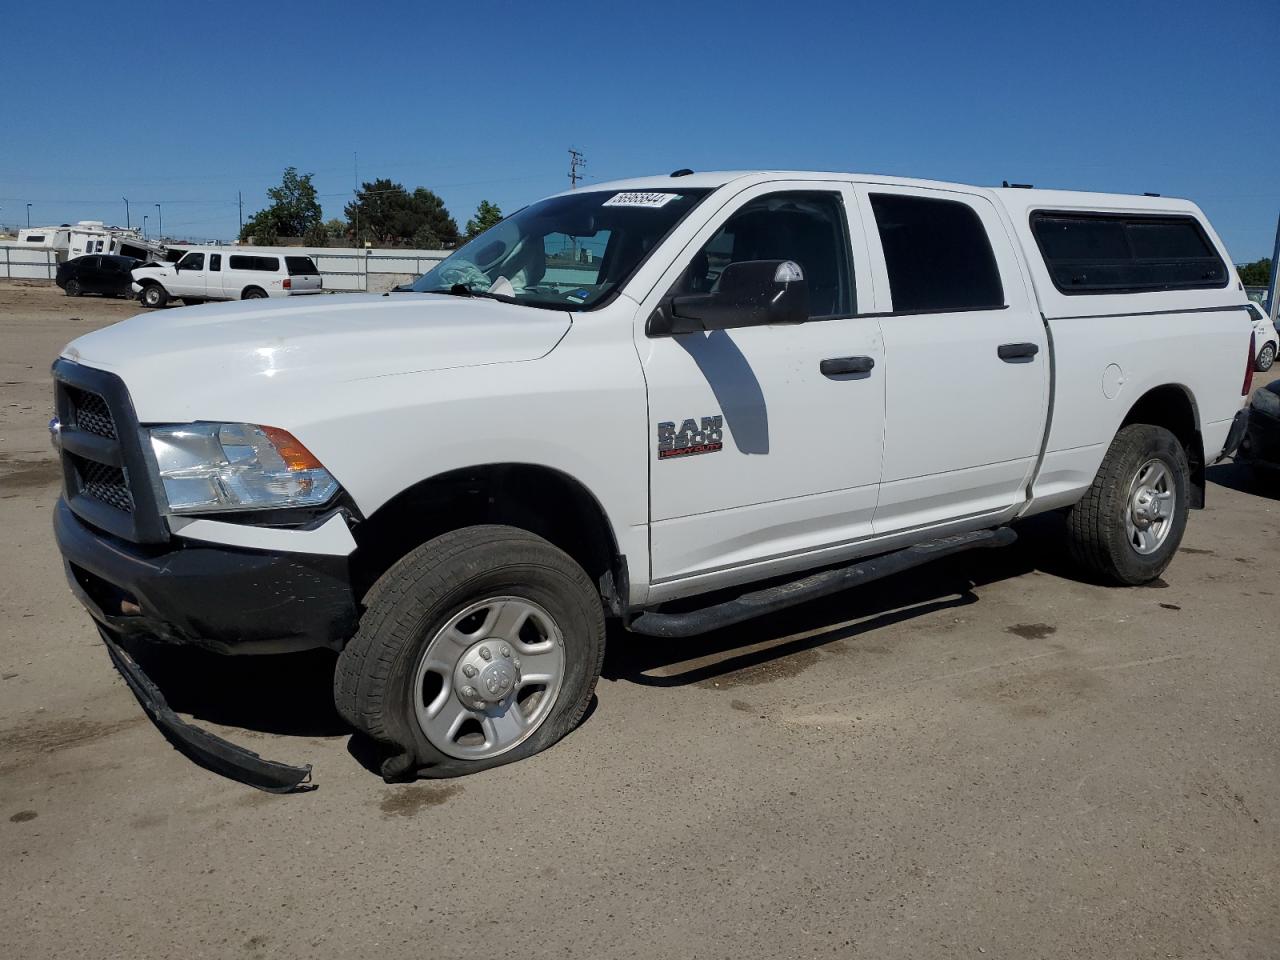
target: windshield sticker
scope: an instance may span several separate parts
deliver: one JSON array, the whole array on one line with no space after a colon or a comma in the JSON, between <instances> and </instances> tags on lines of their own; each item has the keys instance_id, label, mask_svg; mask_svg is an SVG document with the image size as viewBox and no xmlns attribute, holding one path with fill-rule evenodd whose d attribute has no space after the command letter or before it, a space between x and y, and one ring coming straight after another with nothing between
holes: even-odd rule
<instances>
[{"instance_id":1,"label":"windshield sticker","mask_svg":"<svg viewBox=\"0 0 1280 960\"><path fill-rule=\"evenodd\" d=\"M628 207L661 208L673 200L678 199L679 195L666 193L644 192L623 192L615 195L603 203L603 207Z\"/></svg>"}]
</instances>

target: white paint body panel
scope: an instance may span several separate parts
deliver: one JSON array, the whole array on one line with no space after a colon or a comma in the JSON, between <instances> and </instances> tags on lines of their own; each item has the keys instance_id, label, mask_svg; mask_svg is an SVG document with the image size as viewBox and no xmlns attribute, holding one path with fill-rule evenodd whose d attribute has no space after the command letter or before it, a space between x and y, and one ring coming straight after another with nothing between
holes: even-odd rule
<instances>
[{"instance_id":1,"label":"white paint body panel","mask_svg":"<svg viewBox=\"0 0 1280 960\"><path fill-rule=\"evenodd\" d=\"M644 261L611 303L576 315L466 298L414 294L261 300L150 313L78 339L62 355L123 377L141 422L231 421L273 425L291 431L326 465L365 516L420 481L451 471L494 463L532 464L559 471L579 481L600 504L629 568L631 604L637 606L870 554L1072 503L1087 488L1123 416L1148 388L1176 383L1194 399L1208 456L1215 454L1237 409L1250 326L1239 289L1069 298L1054 291L1026 223L1036 208L1192 212L1224 251L1199 210L1186 201L978 188L884 177L766 172L646 179L591 187L602 190L715 188ZM739 329L692 339L646 337L645 320L700 243L748 194L795 188L840 190L846 198L860 316L788 327ZM997 251L1008 307L970 314L891 316L892 301L876 234L859 194L888 188L961 194L979 210ZM724 451L658 462L656 422L724 415ZM283 550L344 550L343 530L325 524L320 540L225 530L233 521L180 524L179 536ZM865 380L828 380L817 373L820 359L852 355L874 356L876 367ZM994 355L998 343L1035 341L1042 348L1034 364L1005 364Z\"/></svg>"}]
</instances>

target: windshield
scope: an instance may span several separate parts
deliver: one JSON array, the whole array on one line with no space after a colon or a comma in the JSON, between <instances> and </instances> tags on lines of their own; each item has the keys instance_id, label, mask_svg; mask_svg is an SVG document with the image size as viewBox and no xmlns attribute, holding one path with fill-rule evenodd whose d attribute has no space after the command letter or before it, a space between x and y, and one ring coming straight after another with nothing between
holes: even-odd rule
<instances>
[{"instance_id":1,"label":"windshield","mask_svg":"<svg viewBox=\"0 0 1280 960\"><path fill-rule=\"evenodd\" d=\"M603 301L623 284L646 256L709 191L704 189L641 192L585 191L545 199L518 212L467 243L406 289L414 291L486 294L530 306L584 311Z\"/></svg>"}]
</instances>

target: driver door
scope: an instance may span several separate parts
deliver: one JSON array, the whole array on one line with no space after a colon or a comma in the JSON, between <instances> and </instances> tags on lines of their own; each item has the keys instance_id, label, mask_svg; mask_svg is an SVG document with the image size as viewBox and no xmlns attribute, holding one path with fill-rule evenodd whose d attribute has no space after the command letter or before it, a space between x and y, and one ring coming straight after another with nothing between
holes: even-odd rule
<instances>
[{"instance_id":1,"label":"driver door","mask_svg":"<svg viewBox=\"0 0 1280 960\"><path fill-rule=\"evenodd\" d=\"M871 280L857 204L852 188L845 183L801 181L766 184L745 190L722 208L702 229L646 298L638 315L635 336L648 387L649 415L651 582L661 596L661 584L695 578L707 589L811 565L816 552L831 551L870 535L880 477L885 409L884 349L877 319L858 316L859 296L869 304ZM809 316L804 322L745 326L694 333L654 335L646 321L676 295L714 294L721 274L729 263L791 260L801 268L809 291Z\"/></svg>"},{"instance_id":2,"label":"driver door","mask_svg":"<svg viewBox=\"0 0 1280 960\"><path fill-rule=\"evenodd\" d=\"M183 256L175 266L175 275L171 284L170 295L176 297L203 297L206 292L206 284L204 268L205 256L203 252L192 251Z\"/></svg>"}]
</instances>

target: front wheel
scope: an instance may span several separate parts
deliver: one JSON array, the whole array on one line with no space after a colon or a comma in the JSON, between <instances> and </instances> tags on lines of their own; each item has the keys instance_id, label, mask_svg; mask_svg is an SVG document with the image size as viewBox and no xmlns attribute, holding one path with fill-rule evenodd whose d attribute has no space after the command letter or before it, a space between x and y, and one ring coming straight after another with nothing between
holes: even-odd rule
<instances>
[{"instance_id":1,"label":"front wheel","mask_svg":"<svg viewBox=\"0 0 1280 960\"><path fill-rule=\"evenodd\" d=\"M1267 372L1272 366L1276 357L1276 344L1267 343L1259 352L1257 356L1255 365L1258 372Z\"/></svg>"},{"instance_id":2,"label":"front wheel","mask_svg":"<svg viewBox=\"0 0 1280 960\"><path fill-rule=\"evenodd\" d=\"M78 297L82 295L83 289L79 281L75 279L68 280L64 289L67 297Z\"/></svg>"},{"instance_id":3,"label":"front wheel","mask_svg":"<svg viewBox=\"0 0 1280 960\"><path fill-rule=\"evenodd\" d=\"M142 304L149 308L159 308L164 306L168 300L168 295L164 288L158 284L152 283L143 288L140 299Z\"/></svg>"},{"instance_id":4,"label":"front wheel","mask_svg":"<svg viewBox=\"0 0 1280 960\"><path fill-rule=\"evenodd\" d=\"M1121 429L1111 444L1092 485L1067 516L1072 556L1080 565L1107 582L1123 585L1139 585L1156 579L1167 568L1177 550L1185 530L1190 498L1190 473L1185 450L1175 436L1163 427L1136 423Z\"/></svg>"},{"instance_id":5,"label":"front wheel","mask_svg":"<svg viewBox=\"0 0 1280 960\"><path fill-rule=\"evenodd\" d=\"M380 769L385 779L460 776L527 757L554 744L577 725L590 703L602 666L605 632L602 603L589 577L572 558L538 536L512 527L488 525L464 528L438 537L411 551L378 580L366 598L366 610L357 633L340 656L335 676L335 701L342 716L390 753Z\"/></svg>"}]
</instances>

